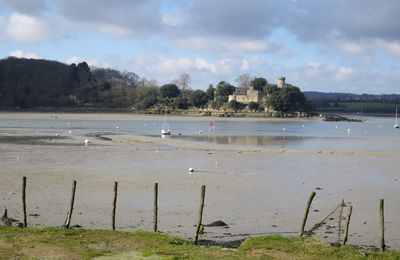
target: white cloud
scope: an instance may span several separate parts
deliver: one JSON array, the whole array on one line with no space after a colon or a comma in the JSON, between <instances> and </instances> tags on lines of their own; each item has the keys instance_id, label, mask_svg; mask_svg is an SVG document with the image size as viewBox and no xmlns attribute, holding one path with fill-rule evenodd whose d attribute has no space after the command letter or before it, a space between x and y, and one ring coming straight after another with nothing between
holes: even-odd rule
<instances>
[{"instance_id":1,"label":"white cloud","mask_svg":"<svg viewBox=\"0 0 400 260\"><path fill-rule=\"evenodd\" d=\"M355 54L359 54L363 51L363 47L359 44L354 42L347 42L343 44L342 43L341 49L346 52L348 53Z\"/></svg>"},{"instance_id":2,"label":"white cloud","mask_svg":"<svg viewBox=\"0 0 400 260\"><path fill-rule=\"evenodd\" d=\"M121 26L111 25L102 25L99 27L102 32L112 35L116 36L121 37L129 36L131 32L130 31L130 30L126 28Z\"/></svg>"},{"instance_id":3,"label":"white cloud","mask_svg":"<svg viewBox=\"0 0 400 260\"><path fill-rule=\"evenodd\" d=\"M18 13L12 13L9 18L6 25L6 31L9 37L15 41L25 43L35 43L43 41L50 38L49 28L47 24L43 21L37 17L31 16L26 15Z\"/></svg>"},{"instance_id":4,"label":"white cloud","mask_svg":"<svg viewBox=\"0 0 400 260\"><path fill-rule=\"evenodd\" d=\"M195 68L199 71L206 72L214 74L216 74L218 70L215 64L210 63L208 62L203 58L196 58L195 61Z\"/></svg>"},{"instance_id":5,"label":"white cloud","mask_svg":"<svg viewBox=\"0 0 400 260\"><path fill-rule=\"evenodd\" d=\"M6 26L6 21L5 17L1 16L0 17L0 42L4 40L6 37L5 38L5 33L4 29Z\"/></svg>"},{"instance_id":6,"label":"white cloud","mask_svg":"<svg viewBox=\"0 0 400 260\"><path fill-rule=\"evenodd\" d=\"M9 54L9 56L20 58L37 59L39 59L42 58L38 55L34 53L29 52L25 52L21 50L14 50L16 51L11 51Z\"/></svg>"},{"instance_id":7,"label":"white cloud","mask_svg":"<svg viewBox=\"0 0 400 260\"><path fill-rule=\"evenodd\" d=\"M169 58L161 57L156 65L158 71L162 71L166 73L171 72L175 72L182 71L182 72L191 70L194 64L193 60L190 58Z\"/></svg>"},{"instance_id":8,"label":"white cloud","mask_svg":"<svg viewBox=\"0 0 400 260\"><path fill-rule=\"evenodd\" d=\"M178 47L184 49L188 50L201 51L213 51L236 52L263 52L272 50L268 43L264 40L244 40L232 38L205 37L202 36L192 36L179 38L173 40Z\"/></svg>"},{"instance_id":9,"label":"white cloud","mask_svg":"<svg viewBox=\"0 0 400 260\"><path fill-rule=\"evenodd\" d=\"M67 58L66 58L65 62L66 64L70 64L74 63L77 64L83 62L85 62L90 66L105 68L109 68L112 67L111 62L105 60L99 61L95 59L88 59L77 56L72 56Z\"/></svg>"},{"instance_id":10,"label":"white cloud","mask_svg":"<svg viewBox=\"0 0 400 260\"><path fill-rule=\"evenodd\" d=\"M183 25L184 23L184 15L181 14L183 13L178 12L174 12L172 13L166 13L162 14L162 18L161 18L163 23L169 26L175 27L179 27Z\"/></svg>"},{"instance_id":11,"label":"white cloud","mask_svg":"<svg viewBox=\"0 0 400 260\"><path fill-rule=\"evenodd\" d=\"M336 68L336 72L334 78L335 80L340 82L344 81L349 78L348 77L354 73L354 70L350 67L342 67L344 66L337 68L333 67L334 71Z\"/></svg>"},{"instance_id":12,"label":"white cloud","mask_svg":"<svg viewBox=\"0 0 400 260\"><path fill-rule=\"evenodd\" d=\"M226 41L222 43L226 46L228 50L233 51L255 52L261 52L269 50L269 46L268 45L265 41L259 40L247 40L243 41L235 41L237 42L231 41Z\"/></svg>"},{"instance_id":13,"label":"white cloud","mask_svg":"<svg viewBox=\"0 0 400 260\"><path fill-rule=\"evenodd\" d=\"M389 53L389 54L398 58L400 58L400 41L393 41L389 42L381 40L380 39L377 43L378 47L379 47L385 51Z\"/></svg>"}]
</instances>

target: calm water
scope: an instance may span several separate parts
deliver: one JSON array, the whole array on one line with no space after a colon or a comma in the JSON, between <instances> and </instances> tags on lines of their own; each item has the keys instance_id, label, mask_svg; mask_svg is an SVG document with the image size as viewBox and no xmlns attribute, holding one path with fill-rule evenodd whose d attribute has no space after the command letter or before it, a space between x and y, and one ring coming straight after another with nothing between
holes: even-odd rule
<instances>
[{"instance_id":1,"label":"calm water","mask_svg":"<svg viewBox=\"0 0 400 260\"><path fill-rule=\"evenodd\" d=\"M313 120L300 122L283 120L274 122L261 120L255 121L213 121L212 125L215 129L209 130L210 122L205 120L169 120L169 124L173 132L173 138L219 144L252 145L257 146L302 149L315 149L369 151L399 151L400 130L393 127L394 122L393 118L375 117L362 117L363 122L324 122L320 120ZM0 119L0 127L4 132L13 131L31 132L36 131L43 133L66 133L70 130L85 133L110 133L115 134L122 133L126 134L159 136L163 121L151 118L140 120L135 119L131 120L63 120L49 115L49 119L37 119L33 120L25 119Z\"/></svg>"}]
</instances>

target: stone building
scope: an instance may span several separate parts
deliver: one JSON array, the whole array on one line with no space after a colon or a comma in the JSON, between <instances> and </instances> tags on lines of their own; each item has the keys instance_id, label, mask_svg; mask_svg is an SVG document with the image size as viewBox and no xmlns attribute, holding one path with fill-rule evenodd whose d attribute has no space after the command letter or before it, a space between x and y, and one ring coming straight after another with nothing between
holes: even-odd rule
<instances>
[{"instance_id":1,"label":"stone building","mask_svg":"<svg viewBox=\"0 0 400 260\"><path fill-rule=\"evenodd\" d=\"M252 86L248 88L237 88L233 94L228 96L228 100L229 102L234 100L235 101L246 104L250 104L248 103L253 102L260 103L263 99L263 92L258 90L255 90Z\"/></svg>"},{"instance_id":2,"label":"stone building","mask_svg":"<svg viewBox=\"0 0 400 260\"><path fill-rule=\"evenodd\" d=\"M286 84L285 83L285 77L282 76L278 78L277 81L277 87L280 88L284 88Z\"/></svg>"}]
</instances>

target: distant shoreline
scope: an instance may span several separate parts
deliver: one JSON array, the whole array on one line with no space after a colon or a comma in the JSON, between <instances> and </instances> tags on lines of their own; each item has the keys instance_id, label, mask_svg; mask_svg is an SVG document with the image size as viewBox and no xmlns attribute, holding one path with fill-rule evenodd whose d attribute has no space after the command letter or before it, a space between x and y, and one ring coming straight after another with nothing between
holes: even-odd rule
<instances>
[{"instance_id":1,"label":"distant shoreline","mask_svg":"<svg viewBox=\"0 0 400 260\"><path fill-rule=\"evenodd\" d=\"M151 120L164 120L165 116L164 114L152 114L128 112L110 111L75 111L71 112L61 111L7 111L0 111L0 118L5 119L43 119L66 120ZM168 114L168 120L183 121L189 120L208 121L271 121L269 122L278 121L306 121L319 120L322 118L316 117L308 117L300 118L302 117L282 118L271 117L253 116L224 117L214 116L207 116L188 114Z\"/></svg>"},{"instance_id":2,"label":"distant shoreline","mask_svg":"<svg viewBox=\"0 0 400 260\"><path fill-rule=\"evenodd\" d=\"M167 110L168 116L199 118L243 118L276 119L311 119L319 116L314 113L309 113L304 116L298 116L297 113L286 113L283 117L277 116L272 116L271 113L263 112L251 112L243 111L239 112L227 111L219 111L197 110ZM149 115L156 116L165 115L164 111L140 111L128 109L110 108L36 108L30 109L5 108L0 109L0 113L60 113L83 114L116 114L139 115Z\"/></svg>"}]
</instances>

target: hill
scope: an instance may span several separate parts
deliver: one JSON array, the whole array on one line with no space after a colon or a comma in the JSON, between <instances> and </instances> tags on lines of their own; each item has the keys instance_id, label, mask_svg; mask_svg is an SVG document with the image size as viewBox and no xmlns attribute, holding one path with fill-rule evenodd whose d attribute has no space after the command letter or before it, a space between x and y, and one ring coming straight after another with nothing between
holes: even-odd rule
<instances>
[{"instance_id":1,"label":"hill","mask_svg":"<svg viewBox=\"0 0 400 260\"><path fill-rule=\"evenodd\" d=\"M315 110L325 112L334 112L357 113L394 113L396 106L400 106L400 94L381 94L377 95L371 94L364 94L342 93L327 93L321 92L309 91L304 93L308 100L310 100Z\"/></svg>"},{"instance_id":2,"label":"hill","mask_svg":"<svg viewBox=\"0 0 400 260\"><path fill-rule=\"evenodd\" d=\"M86 62L68 65L60 62L40 59L24 59L10 57L0 60L0 108L22 108L45 107L75 107L90 106L94 107L98 106L107 107L129 107L129 89L137 83L139 78L137 75L131 72L121 72L111 69L90 68Z\"/></svg>"}]
</instances>

